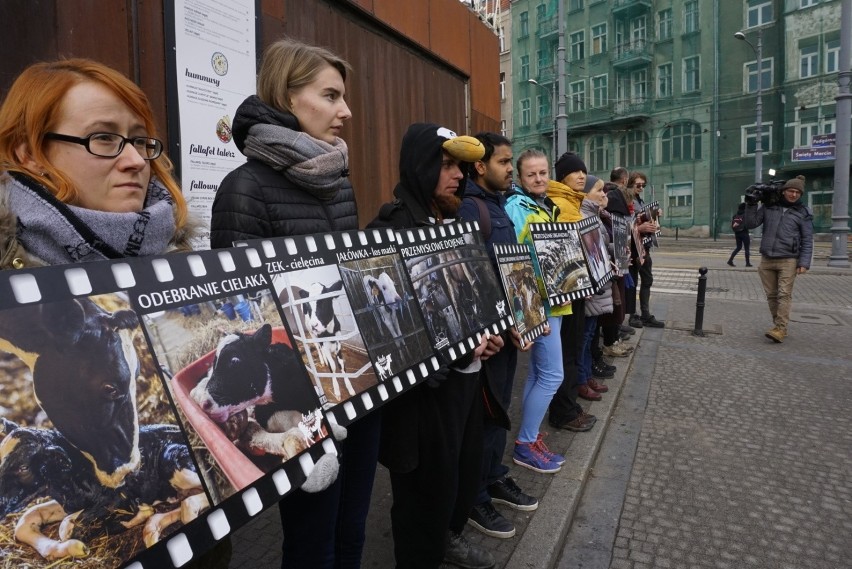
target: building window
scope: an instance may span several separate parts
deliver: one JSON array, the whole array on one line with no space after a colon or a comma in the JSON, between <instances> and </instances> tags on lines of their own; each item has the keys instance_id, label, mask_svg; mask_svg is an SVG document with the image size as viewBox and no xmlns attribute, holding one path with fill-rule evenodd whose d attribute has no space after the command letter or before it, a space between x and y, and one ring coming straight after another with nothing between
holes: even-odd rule
<instances>
[{"instance_id":1,"label":"building window","mask_svg":"<svg viewBox=\"0 0 852 569\"><path fill-rule=\"evenodd\" d=\"M633 49L643 49L644 47L647 36L647 22L645 16L641 16L631 20L630 24L631 30L631 37L633 45Z\"/></svg>"},{"instance_id":2,"label":"building window","mask_svg":"<svg viewBox=\"0 0 852 569\"><path fill-rule=\"evenodd\" d=\"M693 215L693 182L686 182L684 183L671 183L664 186L667 199L666 215L670 218L682 218L680 217L691 218Z\"/></svg>"},{"instance_id":3,"label":"building window","mask_svg":"<svg viewBox=\"0 0 852 569\"><path fill-rule=\"evenodd\" d=\"M530 77L529 60L529 55L523 55L520 59L521 64L520 73L520 78L522 82L528 81Z\"/></svg>"},{"instance_id":4,"label":"building window","mask_svg":"<svg viewBox=\"0 0 852 569\"><path fill-rule=\"evenodd\" d=\"M545 21L547 8L545 4L539 4L536 8L536 18L537 24L539 27L544 19Z\"/></svg>"},{"instance_id":5,"label":"building window","mask_svg":"<svg viewBox=\"0 0 852 569\"><path fill-rule=\"evenodd\" d=\"M820 1L818 0L800 0L799 7L801 8L805 8L809 7L814 6Z\"/></svg>"},{"instance_id":6,"label":"building window","mask_svg":"<svg viewBox=\"0 0 852 569\"><path fill-rule=\"evenodd\" d=\"M632 94L631 99L632 103L640 104L645 102L647 97L648 75L647 69L640 69L631 73L631 84Z\"/></svg>"},{"instance_id":7,"label":"building window","mask_svg":"<svg viewBox=\"0 0 852 569\"><path fill-rule=\"evenodd\" d=\"M525 11L520 13L519 18L519 39L527 37L529 34L529 15L527 11Z\"/></svg>"},{"instance_id":8,"label":"building window","mask_svg":"<svg viewBox=\"0 0 852 569\"><path fill-rule=\"evenodd\" d=\"M502 136L506 137L508 136L507 125L507 121L505 120L501 120L500 133Z\"/></svg>"},{"instance_id":9,"label":"building window","mask_svg":"<svg viewBox=\"0 0 852 569\"><path fill-rule=\"evenodd\" d=\"M757 91L758 84L757 61L745 63L745 93L753 93ZM771 88L773 80L773 58L764 58L761 63L762 64L761 85L761 89L764 90Z\"/></svg>"},{"instance_id":10,"label":"building window","mask_svg":"<svg viewBox=\"0 0 852 569\"><path fill-rule=\"evenodd\" d=\"M818 62L819 58L819 45L811 45L800 48L800 54L799 58L800 64L800 77L802 79L814 76L819 73L819 66Z\"/></svg>"},{"instance_id":11,"label":"building window","mask_svg":"<svg viewBox=\"0 0 852 569\"><path fill-rule=\"evenodd\" d=\"M531 123L530 99L522 99L520 103L521 105L521 126L525 127L529 127Z\"/></svg>"},{"instance_id":12,"label":"building window","mask_svg":"<svg viewBox=\"0 0 852 569\"><path fill-rule=\"evenodd\" d=\"M538 119L538 124L550 123L552 119L552 115L550 107L550 100L549 96L537 95Z\"/></svg>"},{"instance_id":13,"label":"building window","mask_svg":"<svg viewBox=\"0 0 852 569\"><path fill-rule=\"evenodd\" d=\"M570 84L571 98L571 108L572 112L577 112L585 110L585 81L580 81Z\"/></svg>"},{"instance_id":14,"label":"building window","mask_svg":"<svg viewBox=\"0 0 852 569\"><path fill-rule=\"evenodd\" d=\"M828 120L822 119L821 121L823 125L821 129L818 123L814 123L800 124L798 128L797 147L812 147L812 137L819 134L830 134L836 132L836 124L835 120Z\"/></svg>"},{"instance_id":15,"label":"building window","mask_svg":"<svg viewBox=\"0 0 852 569\"><path fill-rule=\"evenodd\" d=\"M598 54L605 53L607 49L607 23L602 23L592 27L591 30L592 37L591 54Z\"/></svg>"},{"instance_id":16,"label":"building window","mask_svg":"<svg viewBox=\"0 0 852 569\"><path fill-rule=\"evenodd\" d=\"M570 35L571 53L572 62L584 59L584 31L578 31Z\"/></svg>"},{"instance_id":17,"label":"building window","mask_svg":"<svg viewBox=\"0 0 852 569\"><path fill-rule=\"evenodd\" d=\"M603 75L592 78L593 96L593 100L592 107L602 108L608 105L608 75Z\"/></svg>"},{"instance_id":18,"label":"building window","mask_svg":"<svg viewBox=\"0 0 852 569\"><path fill-rule=\"evenodd\" d=\"M741 151L743 156L754 155L756 147L757 135L756 137L757 130L755 125L751 125L742 127L742 146ZM761 149L763 153L771 152L771 124L762 124Z\"/></svg>"},{"instance_id":19,"label":"building window","mask_svg":"<svg viewBox=\"0 0 852 569\"><path fill-rule=\"evenodd\" d=\"M589 171L604 171L610 168L609 154L604 136L599 135L591 138L588 143L589 153Z\"/></svg>"},{"instance_id":20,"label":"building window","mask_svg":"<svg viewBox=\"0 0 852 569\"><path fill-rule=\"evenodd\" d=\"M649 136L646 132L639 130L632 130L621 138L619 149L619 164L625 164L632 168L639 165L644 165L649 163L649 147L650 145Z\"/></svg>"},{"instance_id":21,"label":"building window","mask_svg":"<svg viewBox=\"0 0 852 569\"><path fill-rule=\"evenodd\" d=\"M657 96L661 98L673 97L673 67L672 63L666 63L657 67Z\"/></svg>"},{"instance_id":22,"label":"building window","mask_svg":"<svg viewBox=\"0 0 852 569\"><path fill-rule=\"evenodd\" d=\"M700 88L700 56L694 56L683 59L683 78L682 93L688 93L698 91Z\"/></svg>"},{"instance_id":23,"label":"building window","mask_svg":"<svg viewBox=\"0 0 852 569\"><path fill-rule=\"evenodd\" d=\"M663 40L670 39L672 35L673 16L671 7L658 12L658 40Z\"/></svg>"},{"instance_id":24,"label":"building window","mask_svg":"<svg viewBox=\"0 0 852 569\"><path fill-rule=\"evenodd\" d=\"M537 66L539 77L547 69L550 63L548 54L548 50L537 50Z\"/></svg>"},{"instance_id":25,"label":"building window","mask_svg":"<svg viewBox=\"0 0 852 569\"><path fill-rule=\"evenodd\" d=\"M689 0L684 3L684 21L683 32L688 33L699 32L699 4L697 0Z\"/></svg>"},{"instance_id":26,"label":"building window","mask_svg":"<svg viewBox=\"0 0 852 569\"><path fill-rule=\"evenodd\" d=\"M499 82L500 88L500 93L501 101L506 101L506 89L505 72L500 72L499 76L500 80Z\"/></svg>"},{"instance_id":27,"label":"building window","mask_svg":"<svg viewBox=\"0 0 852 569\"><path fill-rule=\"evenodd\" d=\"M505 29L502 26L498 28L499 49L501 53L506 51L505 36Z\"/></svg>"},{"instance_id":28,"label":"building window","mask_svg":"<svg viewBox=\"0 0 852 569\"><path fill-rule=\"evenodd\" d=\"M582 0L570 0L569 5L569 11L578 11L583 9L584 7L584 1Z\"/></svg>"},{"instance_id":29,"label":"building window","mask_svg":"<svg viewBox=\"0 0 852 569\"><path fill-rule=\"evenodd\" d=\"M701 127L697 123L689 122L682 122L667 127L663 132L661 139L661 163L668 163L673 161L690 160L701 160Z\"/></svg>"},{"instance_id":30,"label":"building window","mask_svg":"<svg viewBox=\"0 0 852 569\"><path fill-rule=\"evenodd\" d=\"M826 42L826 56L825 73L833 73L839 71L839 63L840 41L841 40L837 39Z\"/></svg>"},{"instance_id":31,"label":"building window","mask_svg":"<svg viewBox=\"0 0 852 569\"><path fill-rule=\"evenodd\" d=\"M750 28L767 24L773 21L773 8L771 0L748 0L747 15L747 27Z\"/></svg>"}]
</instances>

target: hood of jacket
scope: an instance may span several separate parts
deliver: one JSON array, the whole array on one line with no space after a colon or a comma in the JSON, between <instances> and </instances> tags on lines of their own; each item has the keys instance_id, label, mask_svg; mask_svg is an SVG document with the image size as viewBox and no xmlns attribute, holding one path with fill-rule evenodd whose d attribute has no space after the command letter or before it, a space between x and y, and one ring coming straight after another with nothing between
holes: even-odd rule
<instances>
[{"instance_id":1,"label":"hood of jacket","mask_svg":"<svg viewBox=\"0 0 852 569\"><path fill-rule=\"evenodd\" d=\"M560 214L558 221L565 221L570 222L577 221L581 218L579 212L580 207L585 197L585 192L575 190L561 183L554 180L548 180L547 195L559 206Z\"/></svg>"},{"instance_id":2,"label":"hood of jacket","mask_svg":"<svg viewBox=\"0 0 852 569\"><path fill-rule=\"evenodd\" d=\"M296 131L302 131L297 118L290 113L280 111L268 105L255 95L251 95L243 101L238 108L234 117L232 128L233 140L241 153L244 149L247 136L251 127L257 124L280 126Z\"/></svg>"},{"instance_id":3,"label":"hood of jacket","mask_svg":"<svg viewBox=\"0 0 852 569\"><path fill-rule=\"evenodd\" d=\"M433 123L415 123L408 128L402 140L399 167L400 180L394 191L395 197L403 201L419 223L425 223L427 219L434 216L432 205L434 191L438 183L443 159L443 143L456 136L447 129ZM463 177L456 194L460 200L464 197L467 178L467 166L462 164Z\"/></svg>"}]
</instances>

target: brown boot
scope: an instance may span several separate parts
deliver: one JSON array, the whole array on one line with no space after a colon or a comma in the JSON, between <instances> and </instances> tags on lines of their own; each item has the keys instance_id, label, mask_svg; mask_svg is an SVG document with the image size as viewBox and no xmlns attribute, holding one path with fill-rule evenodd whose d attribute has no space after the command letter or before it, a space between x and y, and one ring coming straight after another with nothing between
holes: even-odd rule
<instances>
[{"instance_id":1,"label":"brown boot","mask_svg":"<svg viewBox=\"0 0 852 569\"><path fill-rule=\"evenodd\" d=\"M785 331L778 327L774 327L766 332L765 336L771 340L776 343L781 343L785 340L786 335Z\"/></svg>"},{"instance_id":2,"label":"brown boot","mask_svg":"<svg viewBox=\"0 0 852 569\"><path fill-rule=\"evenodd\" d=\"M595 379L589 379L587 383L588 387L595 391L599 393L604 393L608 391L608 386L605 385L599 382Z\"/></svg>"},{"instance_id":3,"label":"brown boot","mask_svg":"<svg viewBox=\"0 0 852 569\"><path fill-rule=\"evenodd\" d=\"M578 387L578 397L591 401L600 401L602 398L600 394L596 391L590 388L589 384L585 384Z\"/></svg>"}]
</instances>

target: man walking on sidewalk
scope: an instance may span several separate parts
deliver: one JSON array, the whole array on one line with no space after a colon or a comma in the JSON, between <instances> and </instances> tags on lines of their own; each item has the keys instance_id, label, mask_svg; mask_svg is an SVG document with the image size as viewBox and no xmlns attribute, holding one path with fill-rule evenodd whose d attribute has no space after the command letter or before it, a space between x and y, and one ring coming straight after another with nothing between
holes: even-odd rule
<instances>
[{"instance_id":1,"label":"man walking on sidewalk","mask_svg":"<svg viewBox=\"0 0 852 569\"><path fill-rule=\"evenodd\" d=\"M474 136L483 144L485 152L483 158L473 164L459 212L460 219L478 222L486 242L486 246L496 271L496 260L493 247L494 243L516 243L515 229L505 210L505 192L511 188L513 170L512 163L513 157L511 141L496 133L480 133ZM509 468L502 462L509 425L498 425L491 421L485 421L484 432L483 465L479 492L469 518L469 524L489 536L506 539L514 536L516 531L512 523L496 510L493 501L521 511L532 511L538 507L538 500L524 493L508 474ZM508 411L512 396L513 380L517 365L517 348L512 344L507 331L504 335L504 348L483 363L482 375L504 410Z\"/></svg>"}]
</instances>

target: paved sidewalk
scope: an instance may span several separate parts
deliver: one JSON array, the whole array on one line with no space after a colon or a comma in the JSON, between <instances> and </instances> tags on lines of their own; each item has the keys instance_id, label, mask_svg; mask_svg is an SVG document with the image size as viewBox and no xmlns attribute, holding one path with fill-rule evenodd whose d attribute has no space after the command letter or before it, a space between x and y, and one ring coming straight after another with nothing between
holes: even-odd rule
<instances>
[{"instance_id":1,"label":"paved sidewalk","mask_svg":"<svg viewBox=\"0 0 852 569\"><path fill-rule=\"evenodd\" d=\"M668 328L639 330L632 343L638 344L636 357L615 359L619 369L602 401L584 405L599 419L590 433L551 432L547 440L553 451L564 452L569 462L554 476L537 474L507 462L522 489L540 498L541 505L535 513L500 509L517 527L517 536L506 541L487 537L469 527L465 535L489 548L498 560L497 568L544 569L555 567L580 567L562 547L605 437L610 418L632 374L651 374L650 398L624 504L620 504L618 534L612 547L612 568L644 569L651 567L847 567L852 555L845 537L852 533L852 492L848 418L837 426L837 442L825 441L805 432L797 445L791 442L803 425L817 424L829 431L830 417L843 416L852 400L852 361L849 356L852 325L852 270L825 267L827 245L818 243L812 271L796 280L790 340L773 350L761 334L770 321L756 268L732 267L725 265L734 240L663 239L654 254L655 283L651 303L658 317L667 319ZM770 524L762 531L795 537L786 552L798 560L796 547L806 554L823 547L814 564L782 563L767 536L760 537L760 521L744 508L736 511L745 518L730 526L747 534L757 552L740 564L725 557L737 551L706 545L729 536L722 524L730 521L712 513L717 507L702 489L704 485L715 492L729 492L733 500L748 505L748 492L758 496L757 512ZM274 507L234 534L233 569L272 569L280 566L281 529ZM372 502L363 568L393 568L389 513L392 498L386 470L379 466ZM797 484L806 485L809 464L825 468L813 482L830 497L815 504L803 504L787 517L785 503L761 489L764 478L776 484L783 466L805 460L794 472ZM708 267L705 330L717 329L721 332L701 339L688 333L694 317L699 266ZM695 413L719 400L731 408L710 431L710 439L698 435ZM788 422L783 419L806 378L826 378L816 385L813 400L803 399ZM516 425L528 358L522 357L516 377L511 417ZM772 460L745 473L734 468L740 456ZM741 421L750 414L779 416L769 432L760 432L760 421ZM806 531L816 525L813 544L804 543L793 530L799 525ZM762 454L751 445L753 438L773 447L774 454ZM682 494L667 496L665 487L673 481L683 484ZM729 450L704 458L700 452L716 448L711 442ZM831 453L824 462L806 445ZM759 262L757 239L753 240L754 264ZM658 547L668 534L674 540L670 546ZM794 499L780 480L782 496ZM699 523L705 515L719 522ZM743 401L758 401L754 406L743 406ZM846 562L831 564L842 554ZM779 562L751 563L771 558ZM678 421L665 423L672 413ZM671 526L688 523L686 530ZM689 511L686 521L677 517Z\"/></svg>"}]
</instances>

